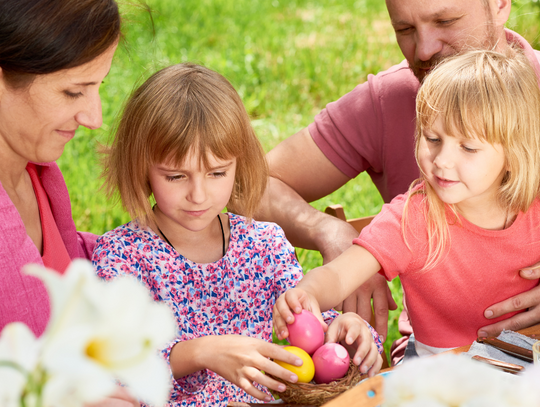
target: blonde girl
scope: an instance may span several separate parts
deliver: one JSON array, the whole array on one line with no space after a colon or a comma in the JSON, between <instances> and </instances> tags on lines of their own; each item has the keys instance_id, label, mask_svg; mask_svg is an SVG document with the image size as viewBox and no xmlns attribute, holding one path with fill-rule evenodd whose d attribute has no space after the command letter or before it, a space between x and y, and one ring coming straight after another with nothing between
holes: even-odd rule
<instances>
[{"instance_id":1,"label":"blonde girl","mask_svg":"<svg viewBox=\"0 0 540 407\"><path fill-rule=\"evenodd\" d=\"M302 271L282 230L275 224L252 221L251 217L265 189L268 174L264 154L238 94L224 77L204 67L190 64L180 64L163 69L152 76L132 95L126 106L113 143L105 159L105 180L110 195L119 192L122 203L134 220L107 233L99 239L93 255L93 262L100 276L108 280L124 273L134 275L150 288L156 301L168 302L178 320L178 337L164 351L174 378L170 404L182 406L225 406L232 401L252 402L272 399L266 387L279 391L286 390L284 385L264 374L260 370L294 383L298 377L272 361L277 359L301 366L300 359L272 343L272 308L278 296L294 286L302 276ZM358 344L357 357L366 371L371 367L373 374L380 366L380 358L369 327L355 315L337 318L331 326L345 324L354 330L349 342ZM240 209L247 217L222 212L230 205Z\"/></svg>"},{"instance_id":2,"label":"blonde girl","mask_svg":"<svg viewBox=\"0 0 540 407\"><path fill-rule=\"evenodd\" d=\"M283 337L287 336L286 323L292 319L291 309L298 313L299 308L326 309L340 302L377 271L389 279L400 276L416 341L416 350L419 355L436 353L473 342L480 328L493 322L483 314L489 306L532 288L538 283L519 278L519 270L540 260L540 203L538 199L540 180L540 93L535 72L524 55L511 48L503 53L491 51L472 51L451 58L441 64L425 79L417 98L416 158L422 174L407 194L396 197L354 241L354 245L331 263L311 271L297 287L278 299L274 315L276 331ZM511 317L513 312L494 321Z\"/></svg>"}]
</instances>

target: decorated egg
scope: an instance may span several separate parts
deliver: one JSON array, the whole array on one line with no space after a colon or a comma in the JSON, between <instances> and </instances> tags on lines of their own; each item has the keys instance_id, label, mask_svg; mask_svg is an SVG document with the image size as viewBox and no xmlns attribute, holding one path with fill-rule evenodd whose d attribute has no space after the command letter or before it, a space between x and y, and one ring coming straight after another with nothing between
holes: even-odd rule
<instances>
[{"instance_id":1,"label":"decorated egg","mask_svg":"<svg viewBox=\"0 0 540 407\"><path fill-rule=\"evenodd\" d=\"M346 349L341 345L337 343L327 343L315 351L312 358L315 368L315 372L314 379L317 384L326 383L342 378L348 371L350 362L350 358Z\"/></svg>"},{"instance_id":2,"label":"decorated egg","mask_svg":"<svg viewBox=\"0 0 540 407\"><path fill-rule=\"evenodd\" d=\"M295 374L298 376L298 382L309 383L313 379L315 372L314 364L309 354L302 349L294 346L287 346L283 348L283 349L288 351L299 357L303 362L302 366L297 366L289 364L283 361L275 360L275 364L276 363Z\"/></svg>"},{"instance_id":3,"label":"decorated egg","mask_svg":"<svg viewBox=\"0 0 540 407\"><path fill-rule=\"evenodd\" d=\"M288 325L287 327L289 334L288 340L291 345L301 348L309 354L313 354L324 342L324 332L321 324L314 314L306 310L302 310L301 314L294 314L295 319L293 323Z\"/></svg>"}]
</instances>

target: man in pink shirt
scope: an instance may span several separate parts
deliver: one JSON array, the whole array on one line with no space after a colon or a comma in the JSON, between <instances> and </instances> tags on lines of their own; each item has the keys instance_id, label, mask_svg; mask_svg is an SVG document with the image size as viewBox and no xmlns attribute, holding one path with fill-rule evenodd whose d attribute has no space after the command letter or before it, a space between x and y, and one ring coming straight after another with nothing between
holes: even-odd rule
<instances>
[{"instance_id":1,"label":"man in pink shirt","mask_svg":"<svg viewBox=\"0 0 540 407\"><path fill-rule=\"evenodd\" d=\"M358 234L351 225L316 210L307 203L328 195L362 172L367 171L386 203L399 194L406 192L411 182L420 175L414 157L415 99L421 80L438 61L467 48L501 49L513 43L522 48L540 77L540 53L534 50L521 36L503 28L510 14L511 0L385 0L398 43L407 60L375 76L369 75L366 83L360 85L337 101L329 104L310 125L281 143L267 154L272 175L258 219L274 221L282 226L291 242L296 246L320 251L327 263L350 246ZM496 335L503 329L520 329L540 322L540 287L486 308L485 317L491 319L518 310L529 310L505 320L480 328L479 335ZM377 332L385 337L387 332L388 308L396 309L384 277L375 276L344 302L343 308L349 311L353 310L369 320L371 309L370 300L373 296ZM521 271L522 278L533 280L540 278L540 271L533 266ZM408 333L407 327L400 327L401 333ZM286 212L279 209L288 207Z\"/></svg>"}]
</instances>

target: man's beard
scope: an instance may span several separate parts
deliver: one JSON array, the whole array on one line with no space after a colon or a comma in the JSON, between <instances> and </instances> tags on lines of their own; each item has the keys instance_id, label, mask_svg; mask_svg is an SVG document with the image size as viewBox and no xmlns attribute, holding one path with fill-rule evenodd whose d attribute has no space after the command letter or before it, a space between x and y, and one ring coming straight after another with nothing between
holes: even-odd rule
<instances>
[{"instance_id":1,"label":"man's beard","mask_svg":"<svg viewBox=\"0 0 540 407\"><path fill-rule=\"evenodd\" d=\"M427 61L416 61L411 65L409 62L409 67L421 84L427 74L441 62L447 58L455 55L459 53L477 49L490 50L495 50L497 46L498 36L496 33L494 25L489 21L487 24L484 40L477 42L471 41L471 45L465 45L461 47L452 48L452 52L446 55L436 54Z\"/></svg>"},{"instance_id":2,"label":"man's beard","mask_svg":"<svg viewBox=\"0 0 540 407\"><path fill-rule=\"evenodd\" d=\"M409 67L415 76L416 76L420 83L422 83L427 74L436 66L442 61L446 58L457 54L457 50L456 52L444 56L437 54L435 55L427 61L416 61L413 65L409 64Z\"/></svg>"}]
</instances>

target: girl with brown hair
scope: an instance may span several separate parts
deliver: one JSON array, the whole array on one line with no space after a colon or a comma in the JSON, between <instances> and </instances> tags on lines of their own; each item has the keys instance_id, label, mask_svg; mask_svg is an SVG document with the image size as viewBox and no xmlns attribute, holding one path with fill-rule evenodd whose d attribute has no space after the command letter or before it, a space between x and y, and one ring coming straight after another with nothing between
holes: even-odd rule
<instances>
[{"instance_id":1,"label":"girl with brown hair","mask_svg":"<svg viewBox=\"0 0 540 407\"><path fill-rule=\"evenodd\" d=\"M295 285L303 275L293 250L280 227L275 224L255 221L251 218L264 192L267 180L267 166L262 148L253 130L240 98L230 83L222 76L204 67L190 64L180 64L163 69L152 76L133 94L126 106L113 143L105 159L105 180L110 195L118 190L122 202L134 220L107 233L99 239L93 255L93 262L100 276L107 279L126 274L134 275L148 286L156 300L169 303L177 319L179 337L163 351L169 361L174 379L171 403L182 406L225 405L231 401L255 402L256 398L268 401L272 398L264 386L282 392L286 387L262 372L266 372L288 381L297 381L297 376L270 360L276 359L301 366L300 359L272 343L272 308L279 295ZM358 335L364 344L360 354L367 369L375 366L373 373L380 367L381 361L367 324L356 315L353 323L360 326ZM222 212L231 205L242 210L247 217ZM334 323L337 330L341 322Z\"/></svg>"}]
</instances>

